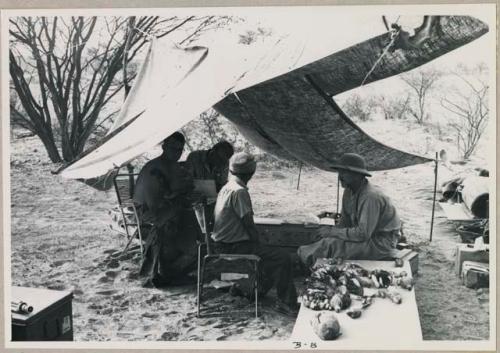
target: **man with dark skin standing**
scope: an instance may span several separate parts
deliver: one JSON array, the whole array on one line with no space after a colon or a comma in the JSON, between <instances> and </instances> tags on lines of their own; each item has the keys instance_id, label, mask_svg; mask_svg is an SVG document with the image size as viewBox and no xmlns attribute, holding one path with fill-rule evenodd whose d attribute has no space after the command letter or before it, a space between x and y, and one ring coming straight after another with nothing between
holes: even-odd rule
<instances>
[{"instance_id":1,"label":"man with dark skin standing","mask_svg":"<svg viewBox=\"0 0 500 353\"><path fill-rule=\"evenodd\" d=\"M215 144L211 149L194 151L189 154L186 160L186 164L190 171L194 179L201 179L205 180L210 179L214 180L216 185L216 191L218 192L228 180L228 164L230 157L234 154L234 150L232 146L229 142L223 140Z\"/></svg>"},{"instance_id":2,"label":"man with dark skin standing","mask_svg":"<svg viewBox=\"0 0 500 353\"><path fill-rule=\"evenodd\" d=\"M253 210L247 184L251 179L256 169L256 163L252 155L242 152L232 156L229 163L230 176L228 181L219 192L214 213L215 219L212 237L214 244L215 251L219 253L240 254L255 254L261 258L260 268L261 284L260 292L264 294L274 285L277 290L278 301L276 303L276 310L291 315L295 314L298 308L296 290L293 282L291 257L286 251L266 246L259 243L259 235L253 219Z\"/></svg>"},{"instance_id":3,"label":"man with dark skin standing","mask_svg":"<svg viewBox=\"0 0 500 353\"><path fill-rule=\"evenodd\" d=\"M345 189L342 200L342 210L339 223L334 226L322 226L318 232L322 239L314 243L299 247L298 256L307 267L313 266L318 258L331 258L352 259L381 260L390 257L391 252L396 246L400 234L401 222L394 206L389 198L380 190L368 182L367 177L372 176L366 169L364 159L359 155L352 153L346 153L340 159L339 163L333 166L338 170L341 185Z\"/></svg>"},{"instance_id":4,"label":"man with dark skin standing","mask_svg":"<svg viewBox=\"0 0 500 353\"><path fill-rule=\"evenodd\" d=\"M139 211L143 222L153 224L153 228L146 240L144 261L141 267L140 274L146 277L145 286L161 286L182 275L192 258L185 253L178 237L178 231L182 209L189 206L188 196L193 188L192 178L187 171L182 168L178 161L183 151L185 139L181 133L176 132L164 140L162 146L163 154L145 164L140 173L135 187L134 200L139 206Z\"/></svg>"}]
</instances>

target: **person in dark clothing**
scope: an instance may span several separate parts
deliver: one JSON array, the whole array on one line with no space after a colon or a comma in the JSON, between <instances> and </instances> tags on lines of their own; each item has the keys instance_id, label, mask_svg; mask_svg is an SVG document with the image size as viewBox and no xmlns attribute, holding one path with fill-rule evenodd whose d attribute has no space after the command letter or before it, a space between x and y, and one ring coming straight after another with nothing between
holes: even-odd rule
<instances>
[{"instance_id":1,"label":"person in dark clothing","mask_svg":"<svg viewBox=\"0 0 500 353\"><path fill-rule=\"evenodd\" d=\"M212 236L215 251L221 253L248 254L255 254L261 258L260 269L259 268L262 287L258 290L263 294L270 290L272 286L276 286L278 299L276 303L276 309L287 314L294 314L298 309L296 288L293 281L291 256L285 251L260 244L258 232L253 219L253 210L247 184L254 174L256 167L256 163L252 155L242 152L232 156L229 163L230 176L228 181L220 191L216 203L214 215L215 219Z\"/></svg>"},{"instance_id":2,"label":"person in dark clothing","mask_svg":"<svg viewBox=\"0 0 500 353\"><path fill-rule=\"evenodd\" d=\"M145 246L145 256L140 271L140 275L146 277L145 286L161 286L184 274L189 268L194 258L187 253L178 236L178 230L182 209L188 206L188 196L193 188L192 178L188 172L182 168L178 162L184 148L185 138L181 133L176 132L165 139L162 144L163 154L145 164L138 177L134 194L134 200L139 206L139 211L142 222L154 225L147 238Z\"/></svg>"},{"instance_id":3,"label":"person in dark clothing","mask_svg":"<svg viewBox=\"0 0 500 353\"><path fill-rule=\"evenodd\" d=\"M217 193L225 185L228 179L228 164L229 160L234 153L233 145L226 141L220 141L208 150L200 150L191 152L186 159L186 163L194 179L211 179L215 181Z\"/></svg>"}]
</instances>

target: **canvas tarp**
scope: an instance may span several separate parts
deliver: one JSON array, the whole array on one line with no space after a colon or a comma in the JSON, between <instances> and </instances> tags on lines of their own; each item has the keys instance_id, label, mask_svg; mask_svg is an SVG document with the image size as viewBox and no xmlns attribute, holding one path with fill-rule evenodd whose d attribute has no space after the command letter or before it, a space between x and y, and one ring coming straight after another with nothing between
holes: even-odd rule
<instances>
[{"instance_id":1,"label":"canvas tarp","mask_svg":"<svg viewBox=\"0 0 500 353\"><path fill-rule=\"evenodd\" d=\"M65 169L61 175L70 178L89 178L104 174L114 167L122 165L151 148L167 136L212 106L233 122L247 138L261 148L284 158L294 157L328 171L343 152L357 152L367 157L369 170L390 169L424 162L428 159L402 152L379 143L367 135L348 118L333 101L332 96L360 85L364 76L374 64L390 40L389 32L365 41L361 40L374 36L374 22L365 19L355 23L344 16L333 21L331 17L322 21L315 19L303 33L289 26L281 29L275 26L269 31L260 31L252 41L241 40L248 34L248 27L232 28L196 42L196 47L180 48L162 40L153 42L142 68L117 122L103 144ZM471 17L449 16L440 18L440 27L421 48L390 52L380 62L367 82L378 80L412 69L473 40L488 31L486 24ZM347 41L341 31L356 33ZM293 20L279 22L293 24ZM352 47L352 41L360 42Z\"/></svg>"}]
</instances>

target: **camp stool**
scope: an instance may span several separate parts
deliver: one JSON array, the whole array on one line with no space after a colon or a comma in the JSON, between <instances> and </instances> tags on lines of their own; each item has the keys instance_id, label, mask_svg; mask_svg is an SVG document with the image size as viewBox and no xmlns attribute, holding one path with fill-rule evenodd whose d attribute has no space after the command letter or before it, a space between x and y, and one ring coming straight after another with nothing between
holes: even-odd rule
<instances>
[{"instance_id":1,"label":"camp stool","mask_svg":"<svg viewBox=\"0 0 500 353\"><path fill-rule=\"evenodd\" d=\"M232 261L238 261L243 260L251 262L253 265L252 273L248 273L254 277L253 284L255 310L255 317L258 318L258 295L259 269L260 257L253 254L215 254L213 251L212 242L210 237L211 233L207 231L207 220L205 216L205 203L198 203L193 205L193 206L199 225L204 236L204 242L200 242L198 246L197 282L197 316L201 317L201 304L203 293L203 288L206 270L211 261L219 260Z\"/></svg>"},{"instance_id":2,"label":"camp stool","mask_svg":"<svg viewBox=\"0 0 500 353\"><path fill-rule=\"evenodd\" d=\"M139 241L141 256L142 261L144 256L143 239L141 229L142 224L138 215L137 206L133 199L133 195L135 180L139 174L130 172L128 173L119 173L115 175L113 182L118 201L118 205L123 219L123 224L127 238L127 243L122 253L123 254L127 251L134 238L138 237ZM135 230L131 232L130 228Z\"/></svg>"}]
</instances>

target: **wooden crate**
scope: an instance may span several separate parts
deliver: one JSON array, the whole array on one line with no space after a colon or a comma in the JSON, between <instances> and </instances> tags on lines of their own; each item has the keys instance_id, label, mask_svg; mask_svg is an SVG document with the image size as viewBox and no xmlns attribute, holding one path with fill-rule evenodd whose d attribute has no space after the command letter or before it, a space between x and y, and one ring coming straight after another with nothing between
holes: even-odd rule
<instances>
[{"instance_id":1,"label":"wooden crate","mask_svg":"<svg viewBox=\"0 0 500 353\"><path fill-rule=\"evenodd\" d=\"M457 246L455 264L455 272L457 276L461 276L462 268L464 261L473 261L485 263L489 263L489 250L480 250L476 249L470 244L458 244Z\"/></svg>"},{"instance_id":2,"label":"wooden crate","mask_svg":"<svg viewBox=\"0 0 500 353\"><path fill-rule=\"evenodd\" d=\"M462 268L462 272L461 276L462 278L462 282L466 287L475 289L480 288L489 287L489 264L471 261L464 261Z\"/></svg>"}]
</instances>

